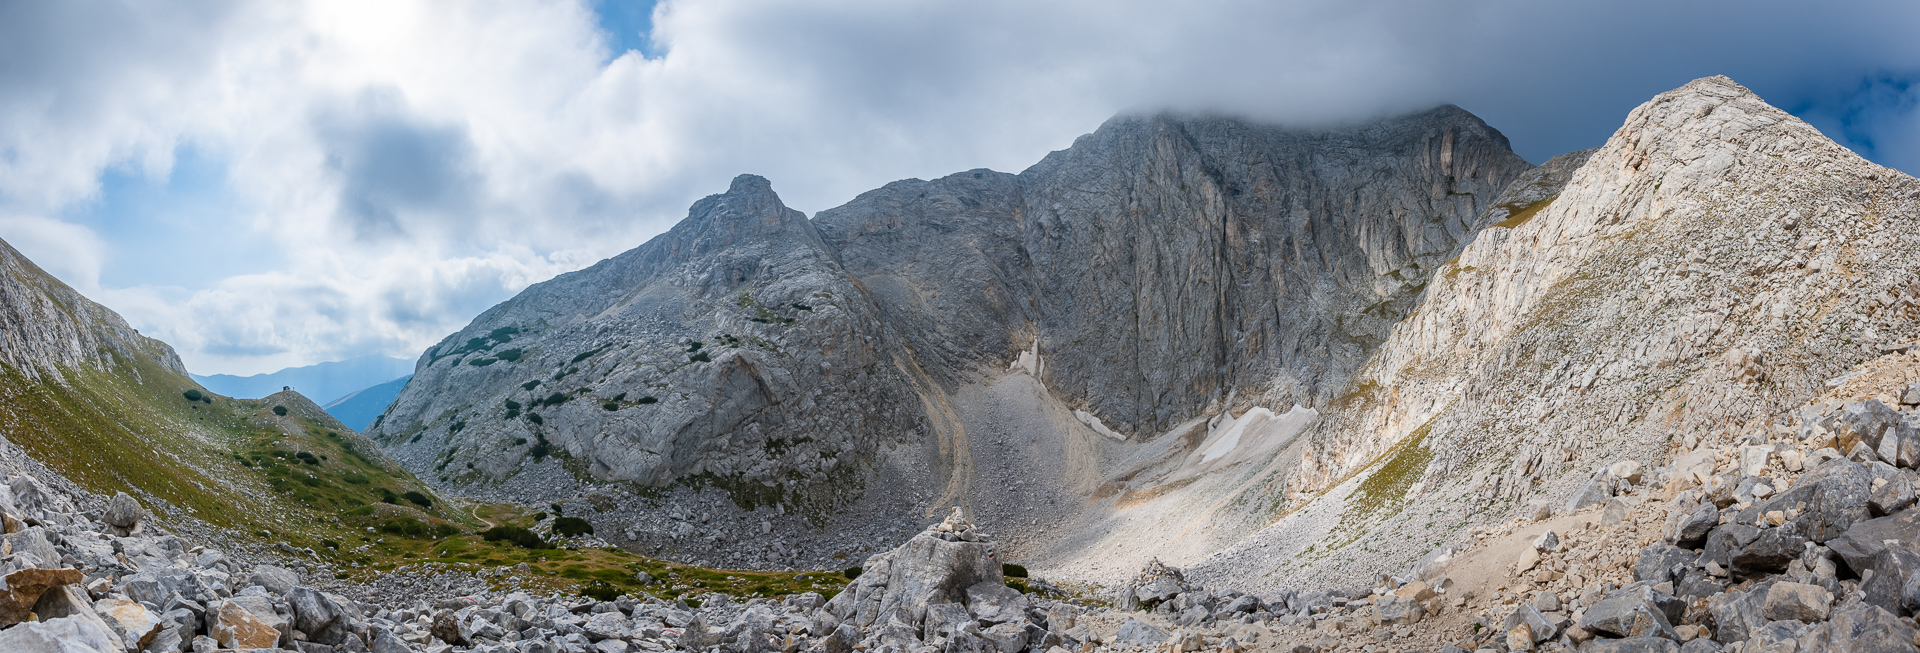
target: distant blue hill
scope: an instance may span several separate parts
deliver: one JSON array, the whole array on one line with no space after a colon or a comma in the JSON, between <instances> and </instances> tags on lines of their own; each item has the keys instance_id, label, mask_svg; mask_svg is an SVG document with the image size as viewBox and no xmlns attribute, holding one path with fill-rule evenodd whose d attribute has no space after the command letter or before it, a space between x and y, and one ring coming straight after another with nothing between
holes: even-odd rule
<instances>
[{"instance_id":1,"label":"distant blue hill","mask_svg":"<svg viewBox=\"0 0 1920 653\"><path fill-rule=\"evenodd\" d=\"M347 395L413 372L414 364L412 360L379 356L365 356L346 360L286 369L271 373L243 377L221 374L208 376L192 375L203 387L220 395L242 398L260 398L289 387L324 407Z\"/></svg>"},{"instance_id":2,"label":"distant blue hill","mask_svg":"<svg viewBox=\"0 0 1920 653\"><path fill-rule=\"evenodd\" d=\"M365 431L385 410L397 397L412 375L409 375L354 392L325 405L323 409L347 426L357 431Z\"/></svg>"}]
</instances>

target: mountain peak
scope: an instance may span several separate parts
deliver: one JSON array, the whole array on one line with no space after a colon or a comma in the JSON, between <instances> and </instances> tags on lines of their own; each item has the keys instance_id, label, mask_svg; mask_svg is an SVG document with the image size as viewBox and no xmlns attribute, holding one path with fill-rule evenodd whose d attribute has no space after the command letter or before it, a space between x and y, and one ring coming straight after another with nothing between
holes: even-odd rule
<instances>
[{"instance_id":1,"label":"mountain peak","mask_svg":"<svg viewBox=\"0 0 1920 653\"><path fill-rule=\"evenodd\" d=\"M774 194L769 180L761 176L748 173L743 173L733 179L726 194L731 195Z\"/></svg>"}]
</instances>

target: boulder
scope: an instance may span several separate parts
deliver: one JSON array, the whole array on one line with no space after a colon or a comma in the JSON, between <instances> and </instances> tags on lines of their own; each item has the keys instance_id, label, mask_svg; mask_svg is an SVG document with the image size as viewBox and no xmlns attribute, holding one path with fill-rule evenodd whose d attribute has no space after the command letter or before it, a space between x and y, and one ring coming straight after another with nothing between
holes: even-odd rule
<instances>
[{"instance_id":1,"label":"boulder","mask_svg":"<svg viewBox=\"0 0 1920 653\"><path fill-rule=\"evenodd\" d=\"M1693 564L1700 556L1690 551L1666 544L1655 544L1643 548L1637 558L1633 568L1635 581L1650 581L1656 584L1676 580L1684 576L1685 569Z\"/></svg>"},{"instance_id":2,"label":"boulder","mask_svg":"<svg viewBox=\"0 0 1920 653\"><path fill-rule=\"evenodd\" d=\"M1894 467L1883 462L1868 463L1873 479L1869 485L1868 506L1870 514L1876 518L1897 513L1915 504L1915 491L1907 475Z\"/></svg>"},{"instance_id":3,"label":"boulder","mask_svg":"<svg viewBox=\"0 0 1920 653\"><path fill-rule=\"evenodd\" d=\"M291 611L295 630L305 634L309 641L331 645L338 644L351 635L349 615L345 607L331 597L309 587L297 586L286 595Z\"/></svg>"},{"instance_id":4,"label":"boulder","mask_svg":"<svg viewBox=\"0 0 1920 653\"><path fill-rule=\"evenodd\" d=\"M83 576L78 569L45 569L33 568L13 572L5 576L5 588L0 590L0 627L28 620L43 593L51 588L82 582Z\"/></svg>"},{"instance_id":5,"label":"boulder","mask_svg":"<svg viewBox=\"0 0 1920 653\"><path fill-rule=\"evenodd\" d=\"M1857 576L1872 568L1873 560L1889 541L1898 542L1910 547L1920 543L1920 510L1903 512L1893 515L1861 521L1852 525L1843 534L1824 542Z\"/></svg>"},{"instance_id":6,"label":"boulder","mask_svg":"<svg viewBox=\"0 0 1920 653\"><path fill-rule=\"evenodd\" d=\"M1778 582L1769 589L1763 603L1761 617L1769 621L1785 621L1812 622L1823 621L1827 618L1833 598L1832 594L1822 587L1792 582Z\"/></svg>"},{"instance_id":7,"label":"boulder","mask_svg":"<svg viewBox=\"0 0 1920 653\"><path fill-rule=\"evenodd\" d=\"M1631 484L1638 485L1642 482L1641 466L1639 462L1632 460L1624 460L1612 464L1608 469L1608 473L1614 478L1624 480Z\"/></svg>"},{"instance_id":8,"label":"boulder","mask_svg":"<svg viewBox=\"0 0 1920 653\"><path fill-rule=\"evenodd\" d=\"M1766 597L1772 583L1758 583L1744 592L1727 592L1708 598L1708 611L1713 623L1713 638L1724 645L1749 639L1749 630L1763 626L1768 621L1763 615Z\"/></svg>"},{"instance_id":9,"label":"boulder","mask_svg":"<svg viewBox=\"0 0 1920 653\"><path fill-rule=\"evenodd\" d=\"M144 646L151 641L155 628L143 631L146 624L130 623L124 631L95 612L88 594L75 583L48 588L33 609L38 621L46 621L51 619L68 618L90 623L113 634L113 639L128 646Z\"/></svg>"},{"instance_id":10,"label":"boulder","mask_svg":"<svg viewBox=\"0 0 1920 653\"><path fill-rule=\"evenodd\" d=\"M1738 548L1731 556L1729 569L1741 577L1754 577L1784 571L1788 565L1802 554L1807 540L1798 533L1799 524L1791 522L1779 527L1763 529L1752 541Z\"/></svg>"},{"instance_id":11,"label":"boulder","mask_svg":"<svg viewBox=\"0 0 1920 653\"><path fill-rule=\"evenodd\" d=\"M107 525L115 535L125 537L137 534L141 520L147 516L147 511L134 499L122 491L114 496L102 518L103 523Z\"/></svg>"},{"instance_id":12,"label":"boulder","mask_svg":"<svg viewBox=\"0 0 1920 653\"><path fill-rule=\"evenodd\" d=\"M140 603L119 599L107 598L94 603L91 608L116 635L141 647L147 647L163 628L164 624L160 618Z\"/></svg>"},{"instance_id":13,"label":"boulder","mask_svg":"<svg viewBox=\"0 0 1920 653\"><path fill-rule=\"evenodd\" d=\"M828 602L826 609L836 617L863 627L874 625L884 615L897 608L904 611L910 626L919 624L924 620L929 604L964 602L966 589L985 583L1005 585L1001 564L993 556L993 544L956 535L953 531L940 531L935 528L915 536L898 548L869 558L855 581ZM967 526L964 535L980 539L977 532Z\"/></svg>"},{"instance_id":14,"label":"boulder","mask_svg":"<svg viewBox=\"0 0 1920 653\"><path fill-rule=\"evenodd\" d=\"M1576 512L1591 506L1600 505L1613 497L1614 480L1607 470L1601 469L1575 492L1566 505L1564 512Z\"/></svg>"},{"instance_id":15,"label":"boulder","mask_svg":"<svg viewBox=\"0 0 1920 653\"><path fill-rule=\"evenodd\" d=\"M1444 574L1446 567L1461 550L1457 547L1449 545L1436 548L1423 556L1410 567L1409 576L1416 580L1430 580Z\"/></svg>"},{"instance_id":16,"label":"boulder","mask_svg":"<svg viewBox=\"0 0 1920 653\"><path fill-rule=\"evenodd\" d=\"M966 588L966 602L968 611L984 625L991 625L1024 620L1030 604L1025 595L1001 583L985 582Z\"/></svg>"},{"instance_id":17,"label":"boulder","mask_svg":"<svg viewBox=\"0 0 1920 653\"><path fill-rule=\"evenodd\" d=\"M1711 530L1719 524L1720 511L1710 502L1703 502L1690 511L1677 522L1669 540L1677 546L1691 549L1701 547L1705 542Z\"/></svg>"},{"instance_id":18,"label":"boulder","mask_svg":"<svg viewBox=\"0 0 1920 653\"><path fill-rule=\"evenodd\" d=\"M1587 630L1622 638L1649 636L1665 637L1671 639L1677 638L1665 613L1640 597L1629 593L1616 592L1587 609L1580 622L1580 626Z\"/></svg>"},{"instance_id":19,"label":"boulder","mask_svg":"<svg viewBox=\"0 0 1920 653\"><path fill-rule=\"evenodd\" d=\"M1851 451L1857 444L1875 452L1880 448L1882 436L1901 421L1897 411L1876 400L1849 403L1840 411L1827 418L1823 424L1835 437L1840 451Z\"/></svg>"},{"instance_id":20,"label":"boulder","mask_svg":"<svg viewBox=\"0 0 1920 653\"><path fill-rule=\"evenodd\" d=\"M1677 653L1682 649L1675 641L1659 637L1644 636L1619 639L1595 639L1579 650L1583 653Z\"/></svg>"},{"instance_id":21,"label":"boulder","mask_svg":"<svg viewBox=\"0 0 1920 653\"><path fill-rule=\"evenodd\" d=\"M1375 607L1377 615L1381 622L1388 625L1411 625L1417 623L1425 617L1425 609L1417 599L1392 594L1381 597Z\"/></svg>"},{"instance_id":22,"label":"boulder","mask_svg":"<svg viewBox=\"0 0 1920 653\"><path fill-rule=\"evenodd\" d=\"M369 644L370 653L414 653L414 649L399 637L389 630L382 628L375 632Z\"/></svg>"},{"instance_id":23,"label":"boulder","mask_svg":"<svg viewBox=\"0 0 1920 653\"><path fill-rule=\"evenodd\" d=\"M28 622L0 630L0 651L24 653L118 653L125 650L124 644L98 620L87 620L76 617L66 617L37 622Z\"/></svg>"},{"instance_id":24,"label":"boulder","mask_svg":"<svg viewBox=\"0 0 1920 653\"><path fill-rule=\"evenodd\" d=\"M231 602L222 602L217 609L210 608L210 612L214 612L208 632L222 648L245 649L271 648L276 646L281 634L240 606Z\"/></svg>"},{"instance_id":25,"label":"boulder","mask_svg":"<svg viewBox=\"0 0 1920 653\"><path fill-rule=\"evenodd\" d=\"M255 567L248 579L250 585L262 587L275 596L285 595L301 582L298 575L291 571L281 567L270 565L260 565Z\"/></svg>"},{"instance_id":26,"label":"boulder","mask_svg":"<svg viewBox=\"0 0 1920 653\"><path fill-rule=\"evenodd\" d=\"M1000 623L984 629L980 632L980 637L990 645L999 653L1018 653L1027 648L1029 637L1028 627L1024 624L1014 623Z\"/></svg>"},{"instance_id":27,"label":"boulder","mask_svg":"<svg viewBox=\"0 0 1920 653\"><path fill-rule=\"evenodd\" d=\"M62 555L47 536L47 532L43 527L33 526L0 538L0 547L14 556L28 555L32 558L32 566L43 569L57 569L63 567L61 563Z\"/></svg>"},{"instance_id":28,"label":"boulder","mask_svg":"<svg viewBox=\"0 0 1920 653\"><path fill-rule=\"evenodd\" d=\"M1523 603L1518 605L1503 622L1502 627L1504 632L1512 632L1516 627L1524 626L1532 638L1531 644L1546 641L1559 635L1559 628L1532 605Z\"/></svg>"},{"instance_id":29,"label":"boulder","mask_svg":"<svg viewBox=\"0 0 1920 653\"><path fill-rule=\"evenodd\" d=\"M1731 568L1732 560L1736 553L1759 537L1760 530L1752 526L1741 523L1727 523L1714 528L1707 537L1705 544L1704 559L1716 563L1723 568Z\"/></svg>"},{"instance_id":30,"label":"boulder","mask_svg":"<svg viewBox=\"0 0 1920 653\"><path fill-rule=\"evenodd\" d=\"M1161 629L1137 620L1128 620L1119 629L1114 638L1116 642L1131 644L1142 647L1148 647L1165 642L1168 638L1168 634Z\"/></svg>"},{"instance_id":31,"label":"boulder","mask_svg":"<svg viewBox=\"0 0 1920 653\"><path fill-rule=\"evenodd\" d=\"M292 629L292 625L287 617L278 612L272 600L267 596L260 594L241 594L227 600L245 609L267 625L284 634L289 633Z\"/></svg>"},{"instance_id":32,"label":"boulder","mask_svg":"<svg viewBox=\"0 0 1920 653\"><path fill-rule=\"evenodd\" d=\"M590 639L596 642L608 639L623 639L630 636L632 627L631 623L626 616L617 610L594 614L580 627Z\"/></svg>"},{"instance_id":33,"label":"boulder","mask_svg":"<svg viewBox=\"0 0 1920 653\"><path fill-rule=\"evenodd\" d=\"M1807 630L1798 640L1798 650L1837 653L1876 653L1884 651L1913 651L1916 631L1912 624L1877 606L1863 603L1854 603L1833 611L1830 619Z\"/></svg>"},{"instance_id":34,"label":"boulder","mask_svg":"<svg viewBox=\"0 0 1920 653\"><path fill-rule=\"evenodd\" d=\"M1871 574L1860 588L1866 602L1882 608L1896 615L1905 615L1920 607L1909 590L1909 586L1920 580L1920 554L1904 546L1885 546L1875 555L1870 564Z\"/></svg>"},{"instance_id":35,"label":"boulder","mask_svg":"<svg viewBox=\"0 0 1920 653\"><path fill-rule=\"evenodd\" d=\"M1873 477L1865 466L1845 461L1833 461L1801 478L1794 488L1810 487L1805 513L1796 520L1802 520L1806 537L1817 543L1823 543L1842 534L1854 524L1871 518L1866 503Z\"/></svg>"}]
</instances>

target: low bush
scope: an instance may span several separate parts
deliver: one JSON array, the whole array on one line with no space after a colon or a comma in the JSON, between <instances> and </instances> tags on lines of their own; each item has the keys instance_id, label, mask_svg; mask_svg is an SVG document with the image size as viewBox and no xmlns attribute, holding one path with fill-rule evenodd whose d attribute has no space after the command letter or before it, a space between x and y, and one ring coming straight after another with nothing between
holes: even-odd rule
<instances>
[{"instance_id":1,"label":"low bush","mask_svg":"<svg viewBox=\"0 0 1920 653\"><path fill-rule=\"evenodd\" d=\"M577 517L562 517L555 520L553 527L554 533L564 536L574 536L585 535L594 533L593 525L585 520Z\"/></svg>"},{"instance_id":2,"label":"low bush","mask_svg":"<svg viewBox=\"0 0 1920 653\"><path fill-rule=\"evenodd\" d=\"M856 567L850 567L842 571L842 575L849 580L855 580L862 574L862 567L854 566Z\"/></svg>"},{"instance_id":3,"label":"low bush","mask_svg":"<svg viewBox=\"0 0 1920 653\"><path fill-rule=\"evenodd\" d=\"M182 394L189 401L199 401L205 396L199 389L189 389Z\"/></svg>"},{"instance_id":4,"label":"low bush","mask_svg":"<svg viewBox=\"0 0 1920 653\"><path fill-rule=\"evenodd\" d=\"M458 533L458 529L448 524L429 524L410 517L398 517L385 522L379 527L382 532L418 539L446 537Z\"/></svg>"},{"instance_id":5,"label":"low bush","mask_svg":"<svg viewBox=\"0 0 1920 653\"><path fill-rule=\"evenodd\" d=\"M508 542L526 549L536 550L552 548L550 544L528 529L512 526L496 526L481 533L483 540L491 542Z\"/></svg>"},{"instance_id":6,"label":"low bush","mask_svg":"<svg viewBox=\"0 0 1920 653\"><path fill-rule=\"evenodd\" d=\"M1003 575L1008 577L1025 578L1029 576L1028 571L1021 565L1009 563L1003 563Z\"/></svg>"},{"instance_id":7,"label":"low bush","mask_svg":"<svg viewBox=\"0 0 1920 653\"><path fill-rule=\"evenodd\" d=\"M408 501L424 508L431 508L433 503L431 499L418 491L408 491L400 496Z\"/></svg>"},{"instance_id":8,"label":"low bush","mask_svg":"<svg viewBox=\"0 0 1920 653\"><path fill-rule=\"evenodd\" d=\"M277 405L272 408L272 412L278 416L286 416L288 413L288 409L282 405Z\"/></svg>"},{"instance_id":9,"label":"low bush","mask_svg":"<svg viewBox=\"0 0 1920 653\"><path fill-rule=\"evenodd\" d=\"M581 584L580 591L581 595L603 602L612 601L619 597L623 592L606 582L597 579Z\"/></svg>"}]
</instances>

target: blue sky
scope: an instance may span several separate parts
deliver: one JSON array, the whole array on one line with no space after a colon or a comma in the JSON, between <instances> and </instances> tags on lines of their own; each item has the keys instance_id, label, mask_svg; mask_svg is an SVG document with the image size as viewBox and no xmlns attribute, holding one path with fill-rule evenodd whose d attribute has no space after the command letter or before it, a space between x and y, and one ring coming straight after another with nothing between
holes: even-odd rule
<instances>
[{"instance_id":1,"label":"blue sky","mask_svg":"<svg viewBox=\"0 0 1920 653\"><path fill-rule=\"evenodd\" d=\"M629 51L637 52L646 57L656 57L659 53L653 48L650 37L652 30L652 15L656 2L649 0L595 0L592 5L598 27L606 39L611 57L617 57Z\"/></svg>"},{"instance_id":2,"label":"blue sky","mask_svg":"<svg viewBox=\"0 0 1920 653\"><path fill-rule=\"evenodd\" d=\"M1299 126L1354 121L1454 102L1500 128L1529 161L1603 142L1636 104L1697 77L1724 73L1879 164L1920 172L1920 5L1903 2L1456 2L1023 2L502 0L498 2L324 0L285 3L75 0L0 5L0 236L140 329L175 345L194 372L247 374L372 354L409 357L527 285L623 251L672 226L691 203L744 171L768 176L790 206L812 213L891 181L981 167L1018 171L1121 111L1219 111Z\"/></svg>"}]
</instances>

